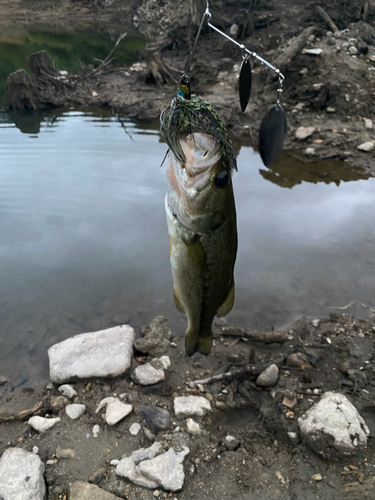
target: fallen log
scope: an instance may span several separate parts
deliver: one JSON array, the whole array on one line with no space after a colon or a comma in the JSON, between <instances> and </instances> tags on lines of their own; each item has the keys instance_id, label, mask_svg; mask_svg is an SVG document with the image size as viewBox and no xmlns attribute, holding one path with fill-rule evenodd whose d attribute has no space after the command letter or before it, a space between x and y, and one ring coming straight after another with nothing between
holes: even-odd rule
<instances>
[{"instance_id":1,"label":"fallen log","mask_svg":"<svg viewBox=\"0 0 375 500\"><path fill-rule=\"evenodd\" d=\"M315 30L315 26L311 26L304 29L298 36L291 39L291 43L286 47L273 64L277 68L285 75L288 67L297 54L301 49L306 42L309 37L313 34ZM268 78L268 83L277 80L278 77L272 72Z\"/></svg>"}]
</instances>

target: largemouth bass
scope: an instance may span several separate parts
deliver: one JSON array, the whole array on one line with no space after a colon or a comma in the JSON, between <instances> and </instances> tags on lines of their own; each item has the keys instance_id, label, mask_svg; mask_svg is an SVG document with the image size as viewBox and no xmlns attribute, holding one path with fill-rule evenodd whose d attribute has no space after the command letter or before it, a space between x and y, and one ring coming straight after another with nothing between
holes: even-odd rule
<instances>
[{"instance_id":1,"label":"largemouth bass","mask_svg":"<svg viewBox=\"0 0 375 500\"><path fill-rule=\"evenodd\" d=\"M237 237L235 204L232 185L231 172L236 166L235 156L228 133L211 106L199 97L191 95L191 100L181 101L176 100L161 114L161 132L169 146L167 176L169 187L165 200L170 246L170 258L174 288L174 298L177 309L188 316L185 345L188 356L197 351L206 355L210 353L213 339L212 324L215 315L223 316L229 313L233 306L234 298L234 280L233 273L237 250Z\"/></svg>"}]
</instances>

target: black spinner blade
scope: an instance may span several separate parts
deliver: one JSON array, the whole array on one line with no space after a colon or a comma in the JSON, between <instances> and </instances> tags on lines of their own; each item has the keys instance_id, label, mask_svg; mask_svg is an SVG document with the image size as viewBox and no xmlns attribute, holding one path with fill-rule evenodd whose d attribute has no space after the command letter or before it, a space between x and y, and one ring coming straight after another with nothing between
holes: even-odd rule
<instances>
[{"instance_id":1,"label":"black spinner blade","mask_svg":"<svg viewBox=\"0 0 375 500\"><path fill-rule=\"evenodd\" d=\"M264 164L267 167L275 161L278 157L283 148L284 141L287 130L287 125L285 112L280 104L275 104L263 119L260 127L259 136L259 151Z\"/></svg>"},{"instance_id":2,"label":"black spinner blade","mask_svg":"<svg viewBox=\"0 0 375 500\"><path fill-rule=\"evenodd\" d=\"M244 112L248 104L250 98L251 92L252 79L251 72L251 66L249 58L245 58L242 63L239 78L239 90L240 104L242 112Z\"/></svg>"}]
</instances>

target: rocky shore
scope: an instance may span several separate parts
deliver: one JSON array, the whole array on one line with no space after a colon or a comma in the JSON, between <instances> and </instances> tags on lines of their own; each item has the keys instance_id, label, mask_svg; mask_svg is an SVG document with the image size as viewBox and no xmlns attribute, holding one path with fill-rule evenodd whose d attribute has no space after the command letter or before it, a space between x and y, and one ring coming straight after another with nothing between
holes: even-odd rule
<instances>
[{"instance_id":1,"label":"rocky shore","mask_svg":"<svg viewBox=\"0 0 375 500\"><path fill-rule=\"evenodd\" d=\"M38 388L13 389L4 375L1 379L3 385L0 408L0 496L5 499L45 499L96 500L171 498L247 498L250 493L263 499L318 498L371 498L375 491L373 436L375 430L374 406L375 386L375 368L373 353L374 318L358 321L349 314L331 314L329 319L300 319L281 332L253 332L216 323L213 351L209 358L198 355L188 358L184 352L183 339L174 337L165 318L158 316L145 328L138 339L131 325L122 325L105 330L76 335L51 347L48 351L51 381Z\"/></svg>"}]
</instances>

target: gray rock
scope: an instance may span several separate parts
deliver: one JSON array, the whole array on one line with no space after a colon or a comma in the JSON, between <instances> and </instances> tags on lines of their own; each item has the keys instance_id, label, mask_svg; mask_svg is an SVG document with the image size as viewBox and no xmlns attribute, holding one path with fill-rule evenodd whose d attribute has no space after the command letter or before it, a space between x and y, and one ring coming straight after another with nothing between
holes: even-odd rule
<instances>
[{"instance_id":1,"label":"gray rock","mask_svg":"<svg viewBox=\"0 0 375 500\"><path fill-rule=\"evenodd\" d=\"M137 414L145 421L147 425L153 432L158 433L158 432L168 430L170 426L170 420L171 422L170 414L167 410L151 405L145 404L137 408Z\"/></svg>"},{"instance_id":2,"label":"gray rock","mask_svg":"<svg viewBox=\"0 0 375 500\"><path fill-rule=\"evenodd\" d=\"M83 404L70 404L65 407L66 414L67 414L69 418L73 419L77 419L82 416L86 409L86 406Z\"/></svg>"},{"instance_id":3,"label":"gray rock","mask_svg":"<svg viewBox=\"0 0 375 500\"><path fill-rule=\"evenodd\" d=\"M10 378L5 376L6 375L0 375L0 386L1 386L10 381Z\"/></svg>"},{"instance_id":4,"label":"gray rock","mask_svg":"<svg viewBox=\"0 0 375 500\"><path fill-rule=\"evenodd\" d=\"M152 320L149 326L143 327L141 331L142 337L136 340L134 344L135 349L142 353L151 355L152 356L158 356L167 352L170 344L170 340L172 337L172 333L168 325L167 319L162 316L158 316Z\"/></svg>"},{"instance_id":5,"label":"gray rock","mask_svg":"<svg viewBox=\"0 0 375 500\"><path fill-rule=\"evenodd\" d=\"M63 383L77 378L106 377L115 377L121 375L127 371L130 367L135 334L133 328L128 325L123 325L105 330L94 332L80 334L52 346L48 351L50 367L50 376L52 381L56 383Z\"/></svg>"},{"instance_id":6,"label":"gray rock","mask_svg":"<svg viewBox=\"0 0 375 500\"><path fill-rule=\"evenodd\" d=\"M76 481L70 485L69 492L69 500L116 500L121 498L104 490L97 486L93 484L88 483L81 481Z\"/></svg>"},{"instance_id":7,"label":"gray rock","mask_svg":"<svg viewBox=\"0 0 375 500\"><path fill-rule=\"evenodd\" d=\"M182 489L185 476L183 468L183 462L186 456L190 451L188 447L184 447L181 452L175 452L173 448L171 448L166 452L150 460L142 461L136 468L137 472L145 477L161 486L168 491L178 491Z\"/></svg>"},{"instance_id":8,"label":"gray rock","mask_svg":"<svg viewBox=\"0 0 375 500\"><path fill-rule=\"evenodd\" d=\"M271 364L273 365L268 366L258 377L256 381L256 385L263 387L274 387L277 383L279 376L279 369L277 365L275 364Z\"/></svg>"},{"instance_id":9,"label":"gray rock","mask_svg":"<svg viewBox=\"0 0 375 500\"><path fill-rule=\"evenodd\" d=\"M231 435L227 435L222 441L222 443L228 451L234 451L238 449L240 445L240 440L237 438Z\"/></svg>"},{"instance_id":10,"label":"gray rock","mask_svg":"<svg viewBox=\"0 0 375 500\"><path fill-rule=\"evenodd\" d=\"M138 383L142 385L153 385L165 379L165 374L163 368L158 369L154 367L151 363L146 363L136 367L132 374L132 378Z\"/></svg>"},{"instance_id":11,"label":"gray rock","mask_svg":"<svg viewBox=\"0 0 375 500\"><path fill-rule=\"evenodd\" d=\"M116 467L116 474L123 477L127 478L135 484L149 488L155 489L158 485L158 482L148 479L136 470L136 466L143 460L151 459L159 452L162 447L161 442L154 442L153 445L148 448L142 448L133 452L130 457L126 457L121 459L119 463Z\"/></svg>"},{"instance_id":12,"label":"gray rock","mask_svg":"<svg viewBox=\"0 0 375 500\"><path fill-rule=\"evenodd\" d=\"M343 394L332 392L326 392L322 397L320 401L308 410L298 421L302 441L306 444L314 451L325 459L335 458L341 455L349 455L354 453L366 446L368 437L370 433L366 423L357 410Z\"/></svg>"},{"instance_id":13,"label":"gray rock","mask_svg":"<svg viewBox=\"0 0 375 500\"><path fill-rule=\"evenodd\" d=\"M44 472L44 465L39 456L20 448L7 448L0 459L0 498L3 500L44 500L45 496L45 485L43 476Z\"/></svg>"},{"instance_id":14,"label":"gray rock","mask_svg":"<svg viewBox=\"0 0 375 500\"><path fill-rule=\"evenodd\" d=\"M75 452L73 449L67 448L68 449L57 448L55 454L58 459L74 459L75 457Z\"/></svg>"},{"instance_id":15,"label":"gray rock","mask_svg":"<svg viewBox=\"0 0 375 500\"><path fill-rule=\"evenodd\" d=\"M350 46L348 50L349 54L353 55L357 55L358 53L358 51L356 47L352 46Z\"/></svg>"},{"instance_id":16,"label":"gray rock","mask_svg":"<svg viewBox=\"0 0 375 500\"><path fill-rule=\"evenodd\" d=\"M314 133L316 129L313 127L312 126L308 127L300 126L296 131L295 135L296 139L303 140L307 139L309 137Z\"/></svg>"},{"instance_id":17,"label":"gray rock","mask_svg":"<svg viewBox=\"0 0 375 500\"><path fill-rule=\"evenodd\" d=\"M370 119L365 119L365 128L367 129L371 129L369 130L373 129L373 121Z\"/></svg>"},{"instance_id":18,"label":"gray rock","mask_svg":"<svg viewBox=\"0 0 375 500\"><path fill-rule=\"evenodd\" d=\"M33 416L28 420L28 424L32 427L39 432L43 432L53 427L56 423L61 421L62 420L58 417L54 418L46 418L38 416Z\"/></svg>"},{"instance_id":19,"label":"gray rock","mask_svg":"<svg viewBox=\"0 0 375 500\"><path fill-rule=\"evenodd\" d=\"M63 384L65 385L61 385L58 389L60 393L64 396L69 397L67 398L71 399L77 395L77 393L74 388L71 385L67 384Z\"/></svg>"},{"instance_id":20,"label":"gray rock","mask_svg":"<svg viewBox=\"0 0 375 500\"><path fill-rule=\"evenodd\" d=\"M161 368L165 370L169 368L171 365L171 361L169 356L165 355L159 358L155 358L152 360L151 361L152 366L157 369L161 369Z\"/></svg>"},{"instance_id":21,"label":"gray rock","mask_svg":"<svg viewBox=\"0 0 375 500\"><path fill-rule=\"evenodd\" d=\"M134 436L138 435L141 429L141 425L138 423L134 423L130 426L129 431L129 433Z\"/></svg>"},{"instance_id":22,"label":"gray rock","mask_svg":"<svg viewBox=\"0 0 375 500\"><path fill-rule=\"evenodd\" d=\"M357 147L357 149L365 152L369 152L373 150L375 146L373 142L369 141L368 141L361 144Z\"/></svg>"}]
</instances>

